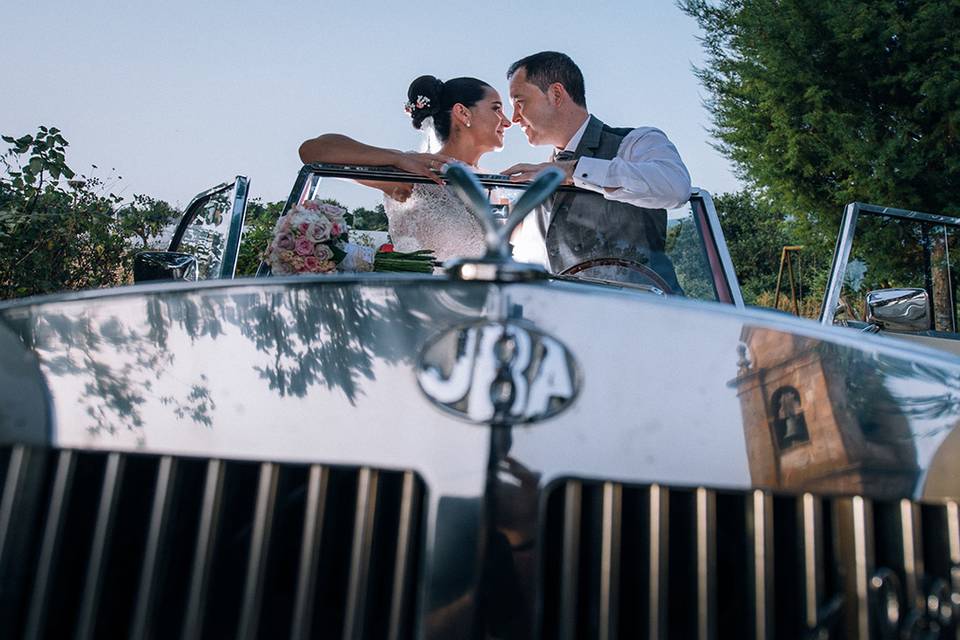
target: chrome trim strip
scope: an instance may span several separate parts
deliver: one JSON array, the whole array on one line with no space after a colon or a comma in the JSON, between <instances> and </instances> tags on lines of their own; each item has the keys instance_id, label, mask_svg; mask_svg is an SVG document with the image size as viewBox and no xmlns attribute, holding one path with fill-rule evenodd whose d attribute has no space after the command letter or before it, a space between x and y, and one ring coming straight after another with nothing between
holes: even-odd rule
<instances>
[{"instance_id":1,"label":"chrome trim strip","mask_svg":"<svg viewBox=\"0 0 960 640\"><path fill-rule=\"evenodd\" d=\"M79 640L84 640L93 637L96 621L96 613L99 607L102 583L105 569L105 562L110 542L123 475L125 455L118 453L111 453L107 457L94 531L82 593L82 599L75 638Z\"/></svg>"},{"instance_id":2,"label":"chrome trim strip","mask_svg":"<svg viewBox=\"0 0 960 640\"><path fill-rule=\"evenodd\" d=\"M369 576L369 567L376 511L376 504L379 485L379 473L365 466L359 474L349 577L343 636L344 640L363 637L364 631L366 604Z\"/></svg>"},{"instance_id":3,"label":"chrome trim strip","mask_svg":"<svg viewBox=\"0 0 960 640\"><path fill-rule=\"evenodd\" d=\"M857 203L847 204L844 213L841 228L837 241L832 262L833 266L828 278L827 289L820 315L820 323L824 325L833 325L833 315L838 304L845 272L852 244L853 236L857 221L859 208Z\"/></svg>"},{"instance_id":4,"label":"chrome trim strip","mask_svg":"<svg viewBox=\"0 0 960 640\"><path fill-rule=\"evenodd\" d=\"M582 485L580 481L573 480L566 483L564 498L564 518L561 583L561 639L572 640L576 637L578 580L579 580L580 531L582 502Z\"/></svg>"},{"instance_id":5,"label":"chrome trim strip","mask_svg":"<svg viewBox=\"0 0 960 640\"><path fill-rule=\"evenodd\" d=\"M288 205L298 199L303 189L303 185L311 175L359 180L393 181L429 184L434 181L429 178L416 174L411 174L389 167L375 167L359 165L342 165L326 163L305 164L301 169L295 182L295 186L288 201ZM513 189L523 189L526 185L522 183L513 182L507 177L500 174L472 174L478 183L485 187L505 187ZM564 191L586 193L595 193L587 190L571 185L558 186L557 192ZM446 180L445 176L438 172L437 177L442 180Z\"/></svg>"},{"instance_id":6,"label":"chrome trim strip","mask_svg":"<svg viewBox=\"0 0 960 640\"><path fill-rule=\"evenodd\" d=\"M234 182L230 224L224 246L224 250L220 269L219 278L232 279L235 274L243 228L249 191L250 180L244 176L237 176Z\"/></svg>"},{"instance_id":7,"label":"chrome trim strip","mask_svg":"<svg viewBox=\"0 0 960 640\"><path fill-rule=\"evenodd\" d=\"M948 538L949 552L950 560L952 564L960 564L960 509L957 502L953 501L948 501L945 506L947 515Z\"/></svg>"},{"instance_id":8,"label":"chrome trim strip","mask_svg":"<svg viewBox=\"0 0 960 640\"><path fill-rule=\"evenodd\" d=\"M754 623L754 637L759 640L773 638L774 622L774 577L773 500L764 490L754 490L752 494L751 508L749 514L752 526L750 531L752 535L753 591Z\"/></svg>"},{"instance_id":9,"label":"chrome trim strip","mask_svg":"<svg viewBox=\"0 0 960 640\"><path fill-rule=\"evenodd\" d=\"M842 564L841 576L845 576L843 584L846 633L848 637L867 640L871 637L870 595L869 586L874 567L873 562L874 551L873 547L872 504L860 496L836 499L835 510L837 515L838 541L837 554Z\"/></svg>"},{"instance_id":10,"label":"chrome trim strip","mask_svg":"<svg viewBox=\"0 0 960 640\"><path fill-rule=\"evenodd\" d=\"M407 470L403 475L395 561L394 566L389 623L388 640L399 640L405 616L408 587L408 572L412 566L411 557L414 549L413 528L413 515L416 507L415 502L417 498L415 491L416 486L413 472Z\"/></svg>"},{"instance_id":11,"label":"chrome trim strip","mask_svg":"<svg viewBox=\"0 0 960 640\"><path fill-rule=\"evenodd\" d=\"M61 534L66 516L66 508L71 493L76 457L72 451L64 450L59 453L51 497L47 514L33 592L31 596L27 622L23 638L30 640L34 640L42 636L46 620L46 608L50 585L52 568L59 550Z\"/></svg>"},{"instance_id":12,"label":"chrome trim strip","mask_svg":"<svg viewBox=\"0 0 960 640\"><path fill-rule=\"evenodd\" d=\"M870 636L869 599L869 577L872 572L873 544L872 528L870 524L872 520L872 504L860 496L854 496L852 501L856 570L854 576L856 591L856 601L859 635L866 640Z\"/></svg>"},{"instance_id":13,"label":"chrome trim strip","mask_svg":"<svg viewBox=\"0 0 960 640\"><path fill-rule=\"evenodd\" d=\"M0 499L0 568L7 554L6 545L10 531L13 512L26 476L29 455L27 449L24 445L17 445L12 448L3 484L3 493Z\"/></svg>"},{"instance_id":14,"label":"chrome trim strip","mask_svg":"<svg viewBox=\"0 0 960 640\"><path fill-rule=\"evenodd\" d=\"M236 638L256 638L261 610L264 584L275 509L279 467L272 463L264 463L260 465L253 529L248 556L248 563L242 602L242 613Z\"/></svg>"},{"instance_id":15,"label":"chrome trim strip","mask_svg":"<svg viewBox=\"0 0 960 640\"><path fill-rule=\"evenodd\" d=\"M801 533L803 555L804 595L804 616L808 630L816 629L819 623L818 607L823 597L824 581L823 552L823 526L822 501L810 493L804 493L801 499L799 518Z\"/></svg>"},{"instance_id":16,"label":"chrome trim strip","mask_svg":"<svg viewBox=\"0 0 960 640\"><path fill-rule=\"evenodd\" d=\"M668 637L669 541L670 533L669 506L670 494L667 488L654 484L649 489L649 521L650 543L649 553L648 600L649 614L648 637L653 640L664 640Z\"/></svg>"},{"instance_id":17,"label":"chrome trim strip","mask_svg":"<svg viewBox=\"0 0 960 640\"><path fill-rule=\"evenodd\" d=\"M708 191L696 187L690 199L697 197L701 198L714 236L714 241L735 306L739 309L744 309L745 305L739 283L733 263L711 195Z\"/></svg>"},{"instance_id":18,"label":"chrome trim strip","mask_svg":"<svg viewBox=\"0 0 960 640\"><path fill-rule=\"evenodd\" d=\"M944 507L947 523L947 533L948 551L950 563L950 586L953 594L960 594L960 509L956 501L947 501ZM954 608L955 616L960 612L960 598L951 595L951 601ZM960 623L954 623L954 638L960 640Z\"/></svg>"},{"instance_id":19,"label":"chrome trim strip","mask_svg":"<svg viewBox=\"0 0 960 640\"><path fill-rule=\"evenodd\" d=\"M216 535L220 519L224 479L224 462L214 459L208 462L196 545L191 573L189 594L187 600L187 608L182 631L182 637L191 640L202 637L203 617Z\"/></svg>"},{"instance_id":20,"label":"chrome trim strip","mask_svg":"<svg viewBox=\"0 0 960 640\"><path fill-rule=\"evenodd\" d=\"M602 509L602 534L600 558L599 628L598 634L599 640L610 640L618 636L620 560L620 545L622 502L622 487L620 483L605 482L603 486Z\"/></svg>"},{"instance_id":21,"label":"chrome trim strip","mask_svg":"<svg viewBox=\"0 0 960 640\"><path fill-rule=\"evenodd\" d=\"M919 509L909 499L904 499L899 502L900 540L903 557L904 585L907 604L908 609L916 607L923 608L925 597L923 591L924 586L921 582L924 571L921 525Z\"/></svg>"},{"instance_id":22,"label":"chrome trim strip","mask_svg":"<svg viewBox=\"0 0 960 640\"><path fill-rule=\"evenodd\" d=\"M909 210L857 202L859 203L852 203L857 205L860 211L869 213L915 220L950 226L960 226L960 218L950 216L920 212Z\"/></svg>"},{"instance_id":23,"label":"chrome trim strip","mask_svg":"<svg viewBox=\"0 0 960 640\"><path fill-rule=\"evenodd\" d=\"M309 474L298 576L294 612L291 629L291 640L304 640L311 636L312 618L312 607L316 585L320 546L322 537L329 478L329 470L321 465L311 465Z\"/></svg>"},{"instance_id":24,"label":"chrome trim strip","mask_svg":"<svg viewBox=\"0 0 960 640\"><path fill-rule=\"evenodd\" d=\"M716 636L716 602L717 598L716 587L716 493L703 487L697 487L695 494L697 593L697 639L702 640L713 640Z\"/></svg>"},{"instance_id":25,"label":"chrome trim strip","mask_svg":"<svg viewBox=\"0 0 960 640\"><path fill-rule=\"evenodd\" d=\"M156 482L141 573L131 631L131 637L147 640L153 625L155 598L155 591L159 586L162 569L158 566L161 548L166 538L171 512L175 482L178 468L175 460L170 456L162 456L159 461L156 476Z\"/></svg>"}]
</instances>

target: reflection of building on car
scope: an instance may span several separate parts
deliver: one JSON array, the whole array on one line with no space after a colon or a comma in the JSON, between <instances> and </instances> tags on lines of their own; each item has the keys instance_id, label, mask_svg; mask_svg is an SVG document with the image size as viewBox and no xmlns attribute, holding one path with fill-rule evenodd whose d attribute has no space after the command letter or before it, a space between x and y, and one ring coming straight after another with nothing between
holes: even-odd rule
<instances>
[{"instance_id":1,"label":"reflection of building on car","mask_svg":"<svg viewBox=\"0 0 960 640\"><path fill-rule=\"evenodd\" d=\"M907 417L898 411L897 403L888 397L881 371L852 371L822 351L824 346L816 341L778 331L750 328L741 337L745 349L734 385L741 402L752 482L758 486L785 489L804 489L832 493L860 494L870 492L910 495L917 480L917 454ZM851 384L851 374L864 374L856 384ZM863 397L871 397L871 403L863 403Z\"/></svg>"},{"instance_id":2,"label":"reflection of building on car","mask_svg":"<svg viewBox=\"0 0 960 640\"><path fill-rule=\"evenodd\" d=\"M455 261L438 275L369 273L252 278L232 282L247 182L241 179L200 195L181 221L179 239L211 193L234 195L220 222L224 248L202 282L174 282L7 302L0 308L0 618L9 637L230 637L455 638L469 629L484 637L817 638L956 636L959 615L960 515L956 463L960 363L956 358L889 339L745 308L707 192L697 191L686 209L670 212L666 249L686 296L657 295L656 287L549 274L508 259L502 236L492 232L486 257ZM358 176L410 181L416 177L359 168L308 166L299 175L289 202L318 197L370 206ZM152 252L146 274L196 279L196 261L177 240L168 252Z\"/></svg>"}]
</instances>

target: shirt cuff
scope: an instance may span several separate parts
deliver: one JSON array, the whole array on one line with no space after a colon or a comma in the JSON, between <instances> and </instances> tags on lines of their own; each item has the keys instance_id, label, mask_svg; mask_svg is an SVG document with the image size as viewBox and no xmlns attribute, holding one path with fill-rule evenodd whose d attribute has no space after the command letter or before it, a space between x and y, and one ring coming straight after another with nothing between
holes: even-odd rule
<instances>
[{"instance_id":1,"label":"shirt cuff","mask_svg":"<svg viewBox=\"0 0 960 640\"><path fill-rule=\"evenodd\" d=\"M575 186L594 191L599 190L606 186L611 161L588 157L581 157L578 161L573 173L573 179Z\"/></svg>"}]
</instances>

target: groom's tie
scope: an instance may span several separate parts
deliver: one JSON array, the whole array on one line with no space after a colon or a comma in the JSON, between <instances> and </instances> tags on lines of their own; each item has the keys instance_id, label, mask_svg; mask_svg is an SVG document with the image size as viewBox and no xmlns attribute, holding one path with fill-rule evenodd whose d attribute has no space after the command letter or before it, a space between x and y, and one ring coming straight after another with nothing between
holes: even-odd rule
<instances>
[{"instance_id":1,"label":"groom's tie","mask_svg":"<svg viewBox=\"0 0 960 640\"><path fill-rule=\"evenodd\" d=\"M570 150L563 150L556 154L554 161L566 161L574 159L575 155L575 152Z\"/></svg>"}]
</instances>

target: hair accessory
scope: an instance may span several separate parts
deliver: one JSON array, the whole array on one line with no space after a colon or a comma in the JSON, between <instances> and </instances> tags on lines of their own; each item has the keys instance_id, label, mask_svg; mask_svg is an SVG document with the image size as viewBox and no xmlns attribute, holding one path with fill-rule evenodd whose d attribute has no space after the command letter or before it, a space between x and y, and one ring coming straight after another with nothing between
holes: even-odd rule
<instances>
[{"instance_id":1,"label":"hair accessory","mask_svg":"<svg viewBox=\"0 0 960 640\"><path fill-rule=\"evenodd\" d=\"M429 106L431 102L428 97L421 95L417 95L415 102L409 101L405 103L404 108L405 112L412 115L414 111L423 109Z\"/></svg>"}]
</instances>

